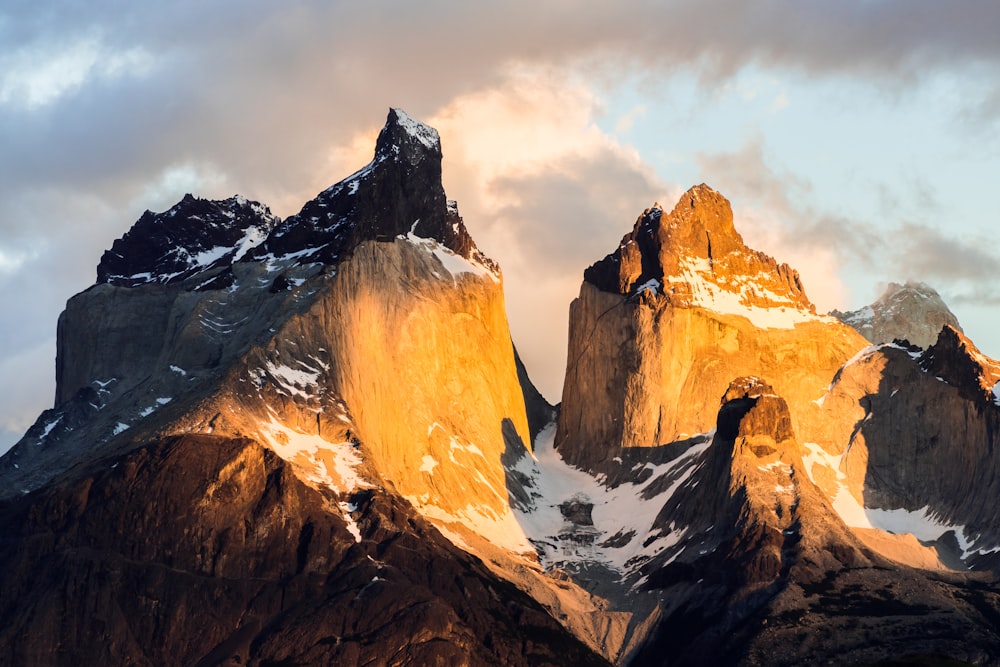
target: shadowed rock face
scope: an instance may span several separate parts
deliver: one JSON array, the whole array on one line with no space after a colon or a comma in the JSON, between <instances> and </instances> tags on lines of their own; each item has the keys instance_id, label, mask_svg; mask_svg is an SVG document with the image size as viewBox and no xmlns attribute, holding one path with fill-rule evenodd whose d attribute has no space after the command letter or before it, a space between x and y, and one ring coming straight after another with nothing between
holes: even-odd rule
<instances>
[{"instance_id":1,"label":"shadowed rock face","mask_svg":"<svg viewBox=\"0 0 1000 667\"><path fill-rule=\"evenodd\" d=\"M1000 410L993 389L1000 380L1000 364L982 355L964 335L946 326L935 344L924 351L892 344L872 347L842 369L824 401L824 409L840 431L831 438L830 454L838 458L837 483L827 473L817 479L832 498L843 485L864 507L926 515L942 526L940 534L949 526L959 532L958 539L968 541L960 551L968 551L965 566L997 567L992 548L1000 543L1000 516L997 511L1000 432Z\"/></svg>"},{"instance_id":2,"label":"shadowed rock face","mask_svg":"<svg viewBox=\"0 0 1000 667\"><path fill-rule=\"evenodd\" d=\"M206 436L183 436L154 443L35 494L0 505L0 660L7 664L58 665L103 664L195 664L607 665L571 636L526 595L487 571L478 561L460 551L392 494L375 488L352 497L352 511L338 510L336 495L307 487L275 453L250 441ZM347 526L356 525L359 542Z\"/></svg>"},{"instance_id":3,"label":"shadowed rock face","mask_svg":"<svg viewBox=\"0 0 1000 667\"><path fill-rule=\"evenodd\" d=\"M806 474L785 401L762 379L747 376L733 381L722 400L714 439L695 474L667 501L656 522L665 531L683 533L682 548L670 549L644 567L647 587L658 590L663 604L659 620L630 665L666 665L793 665L814 663L836 656L846 664L866 664L904 655L940 653L971 661L997 660L1000 637L992 624L999 597L983 575L938 574L928 579L927 573L897 565L869 548L850 531Z\"/></svg>"},{"instance_id":4,"label":"shadowed rock face","mask_svg":"<svg viewBox=\"0 0 1000 667\"><path fill-rule=\"evenodd\" d=\"M957 319L934 289L921 282L908 282L904 284L890 283L885 292L872 304L858 310L848 312L832 311L831 315L854 328L869 341L875 344L891 343L895 340L905 340L924 349L935 343L942 328L946 326L962 332Z\"/></svg>"},{"instance_id":5,"label":"shadowed rock face","mask_svg":"<svg viewBox=\"0 0 1000 667\"><path fill-rule=\"evenodd\" d=\"M196 275L210 275L223 270L263 240L280 221L267 207L239 196L219 201L198 199L188 194L175 206L163 213L154 213L147 210L123 237L115 241L111 249L104 253L97 268L97 282L129 287L150 283L181 283ZM228 286L222 278L216 276L216 289Z\"/></svg>"}]
</instances>

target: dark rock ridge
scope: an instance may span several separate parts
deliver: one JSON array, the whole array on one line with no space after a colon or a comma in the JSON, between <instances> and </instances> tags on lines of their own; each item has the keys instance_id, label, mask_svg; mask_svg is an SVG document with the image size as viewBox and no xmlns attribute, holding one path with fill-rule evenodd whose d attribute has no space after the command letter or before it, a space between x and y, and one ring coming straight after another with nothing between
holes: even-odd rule
<instances>
[{"instance_id":1,"label":"dark rock ridge","mask_svg":"<svg viewBox=\"0 0 1000 667\"><path fill-rule=\"evenodd\" d=\"M478 251L453 201L448 201L441 183L442 150L437 132L397 109L391 109L377 140L374 158L370 164L306 202L300 212L282 221L261 204L239 196L217 202L188 196L163 214L146 211L129 231L105 252L98 267L98 282L129 287L150 283L184 283L187 288L216 289L229 286L233 279L227 270L233 263L294 256L300 263L315 262L334 265L365 240L391 240L402 234L434 239L457 254L496 269L496 265Z\"/></svg>"},{"instance_id":2,"label":"dark rock ridge","mask_svg":"<svg viewBox=\"0 0 1000 667\"><path fill-rule=\"evenodd\" d=\"M855 537L810 480L803 467L786 402L761 378L736 378L722 398L714 439L685 483L668 500L656 520L663 532L683 534L683 539L644 566L645 587L658 591L663 605L655 628L630 662L633 667L649 665L795 665L815 663L836 656L839 664L867 664L913 654L944 654L979 664L1000 659L1000 634L993 624L999 599L985 575L939 575L929 579L920 571L901 567L874 552Z\"/></svg>"},{"instance_id":3,"label":"dark rock ridge","mask_svg":"<svg viewBox=\"0 0 1000 667\"><path fill-rule=\"evenodd\" d=\"M607 665L559 625L537 603L447 541L406 503L378 488L352 496L349 510L334 511L336 496L304 485L280 457L251 441L190 435L154 442L123 457L104 461L70 480L0 506L0 663L34 665L130 664L137 665L316 665ZM348 521L357 525L358 539L347 530Z\"/></svg>"},{"instance_id":4,"label":"dark rock ridge","mask_svg":"<svg viewBox=\"0 0 1000 667\"><path fill-rule=\"evenodd\" d=\"M298 254L310 260L333 264L364 240L391 240L400 235L412 234L421 238L432 238L462 256L496 268L494 264L479 252L467 231L454 203L447 200L441 182L441 148L437 131L413 120L399 109L392 109L376 143L375 155L371 163L346 179L324 191L304 206L300 212L279 224L265 242L248 254L248 259Z\"/></svg>"},{"instance_id":5,"label":"dark rock ridge","mask_svg":"<svg viewBox=\"0 0 1000 667\"><path fill-rule=\"evenodd\" d=\"M874 344L890 343L894 340L906 340L922 348L926 348L936 342L939 331L946 325L958 331L962 331L957 319L934 289L922 282L907 282L903 284L890 283L884 293L872 304L854 311L844 312L834 310L830 314L857 330L861 335Z\"/></svg>"},{"instance_id":6,"label":"dark rock ridge","mask_svg":"<svg viewBox=\"0 0 1000 667\"><path fill-rule=\"evenodd\" d=\"M154 213L147 210L124 236L116 240L111 249L104 253L97 268L97 282L129 287L150 283L180 283L198 274L205 274L217 268L227 266L240 259L252 248L263 241L280 220L271 214L267 207L239 196L219 201L199 199L188 194L175 206L163 213Z\"/></svg>"}]
</instances>

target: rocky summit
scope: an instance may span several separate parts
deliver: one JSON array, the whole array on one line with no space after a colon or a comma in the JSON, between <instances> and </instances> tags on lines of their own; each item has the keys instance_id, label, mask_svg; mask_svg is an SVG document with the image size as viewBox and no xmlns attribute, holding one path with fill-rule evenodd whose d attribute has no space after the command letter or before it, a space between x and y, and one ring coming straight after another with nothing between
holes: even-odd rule
<instances>
[{"instance_id":1,"label":"rocky summit","mask_svg":"<svg viewBox=\"0 0 1000 667\"><path fill-rule=\"evenodd\" d=\"M96 283L70 299L58 321L57 398L0 463L0 663L40 665L605 665L1000 664L1000 364L975 348L934 291L920 284L897 285L862 312L818 316L795 269L745 245L727 199L704 184L687 191L672 209L648 207L612 252L586 269L571 311L563 402L551 407L534 388L509 336L500 268L479 250L441 184L442 147L437 131L393 108L367 166L323 191L284 221L242 196L214 202L189 195L163 213L146 212L99 260Z\"/></svg>"},{"instance_id":2,"label":"rocky summit","mask_svg":"<svg viewBox=\"0 0 1000 667\"><path fill-rule=\"evenodd\" d=\"M924 349L934 343L943 327L947 326L958 331L962 331L957 319L934 289L922 282L907 282L903 284L890 283L884 293L872 304L856 311L842 312L834 310L830 314L855 329L870 342L877 344L890 343L896 340L905 340Z\"/></svg>"}]
</instances>

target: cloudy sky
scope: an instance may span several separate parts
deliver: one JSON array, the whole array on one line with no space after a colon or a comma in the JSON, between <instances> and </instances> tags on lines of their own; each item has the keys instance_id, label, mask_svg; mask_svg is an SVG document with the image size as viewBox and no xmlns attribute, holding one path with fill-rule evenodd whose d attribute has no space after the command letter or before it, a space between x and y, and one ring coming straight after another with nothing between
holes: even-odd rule
<instances>
[{"instance_id":1,"label":"cloudy sky","mask_svg":"<svg viewBox=\"0 0 1000 667\"><path fill-rule=\"evenodd\" d=\"M146 210L166 210L187 192L214 199L241 193L287 217L318 192L366 163L389 106L397 106L441 130L446 187L482 250L502 262L514 339L544 394L558 401L565 358L566 314L586 266L613 249L641 211L656 201L670 207L688 186L704 181L732 200L738 228L749 244L795 266L819 309L856 308L873 300L890 280L922 279L940 291L982 351L1000 358L1000 252L996 231L1000 151L1000 4L990 0L945 3L935 0L594 1L539 0L490 3L217 0L162 3L7 0L0 9L0 423L0 452L14 442L53 399L56 320L68 297L93 283L99 255Z\"/></svg>"}]
</instances>

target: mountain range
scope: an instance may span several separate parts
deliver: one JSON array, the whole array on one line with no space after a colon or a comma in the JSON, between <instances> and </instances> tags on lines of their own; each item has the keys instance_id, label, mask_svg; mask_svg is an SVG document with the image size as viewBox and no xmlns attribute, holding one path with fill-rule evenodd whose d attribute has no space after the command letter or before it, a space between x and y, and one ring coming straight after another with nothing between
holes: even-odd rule
<instances>
[{"instance_id":1,"label":"mountain range","mask_svg":"<svg viewBox=\"0 0 1000 667\"><path fill-rule=\"evenodd\" d=\"M6 664L377 665L612 665L1000 664L1000 363L980 353L936 292L922 283L893 284L873 305L851 313L818 314L796 270L743 243L728 200L705 184L693 187L669 210L657 204L644 210L617 247L585 269L570 314L566 375L560 405L549 405L533 385L506 326L502 269L478 249L441 183L442 148L436 131L393 108L377 140L372 161L283 220L243 196L214 202L188 195L165 213L146 212L99 260L96 284L71 298L59 320L55 402L0 461L0 660Z\"/></svg>"}]
</instances>

